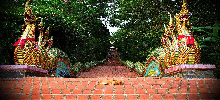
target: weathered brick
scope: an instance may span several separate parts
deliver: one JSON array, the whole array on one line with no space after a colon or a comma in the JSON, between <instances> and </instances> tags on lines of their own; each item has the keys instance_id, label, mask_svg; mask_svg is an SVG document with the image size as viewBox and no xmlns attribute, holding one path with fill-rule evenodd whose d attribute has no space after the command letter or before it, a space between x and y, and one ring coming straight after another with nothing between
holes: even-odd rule
<instances>
[{"instance_id":1,"label":"weathered brick","mask_svg":"<svg viewBox=\"0 0 220 100\"><path fill-rule=\"evenodd\" d=\"M146 84L142 86L144 87L142 88L147 89L151 89L151 85L147 84Z\"/></svg>"},{"instance_id":2,"label":"weathered brick","mask_svg":"<svg viewBox=\"0 0 220 100\"><path fill-rule=\"evenodd\" d=\"M8 87L7 88L11 89L12 88L16 85L14 84L10 84L6 86Z\"/></svg>"},{"instance_id":3,"label":"weathered brick","mask_svg":"<svg viewBox=\"0 0 220 100\"><path fill-rule=\"evenodd\" d=\"M136 89L136 93L139 94L145 94L145 90L143 89Z\"/></svg>"},{"instance_id":4,"label":"weathered brick","mask_svg":"<svg viewBox=\"0 0 220 100\"><path fill-rule=\"evenodd\" d=\"M113 94L113 90L104 90L104 94Z\"/></svg>"},{"instance_id":5,"label":"weathered brick","mask_svg":"<svg viewBox=\"0 0 220 100\"><path fill-rule=\"evenodd\" d=\"M94 94L102 94L102 90L94 90Z\"/></svg>"},{"instance_id":6,"label":"weathered brick","mask_svg":"<svg viewBox=\"0 0 220 100\"><path fill-rule=\"evenodd\" d=\"M62 95L63 94L70 94L70 89L63 89Z\"/></svg>"},{"instance_id":7,"label":"weathered brick","mask_svg":"<svg viewBox=\"0 0 220 100\"><path fill-rule=\"evenodd\" d=\"M94 86L96 85L87 85L87 89L94 89Z\"/></svg>"},{"instance_id":8,"label":"weathered brick","mask_svg":"<svg viewBox=\"0 0 220 100\"><path fill-rule=\"evenodd\" d=\"M115 100L124 100L124 95L115 95Z\"/></svg>"},{"instance_id":9,"label":"weathered brick","mask_svg":"<svg viewBox=\"0 0 220 100\"><path fill-rule=\"evenodd\" d=\"M158 89L158 93L161 94L166 94L166 89L162 88L160 89Z\"/></svg>"},{"instance_id":10,"label":"weathered brick","mask_svg":"<svg viewBox=\"0 0 220 100\"><path fill-rule=\"evenodd\" d=\"M200 93L208 93L208 89L206 88L200 88Z\"/></svg>"},{"instance_id":11,"label":"weathered brick","mask_svg":"<svg viewBox=\"0 0 220 100\"><path fill-rule=\"evenodd\" d=\"M52 94L60 94L60 89L52 89Z\"/></svg>"},{"instance_id":12,"label":"weathered brick","mask_svg":"<svg viewBox=\"0 0 220 100\"><path fill-rule=\"evenodd\" d=\"M181 88L188 88L188 85L182 84L181 83Z\"/></svg>"},{"instance_id":13,"label":"weathered brick","mask_svg":"<svg viewBox=\"0 0 220 100\"><path fill-rule=\"evenodd\" d=\"M181 83L182 84L188 85L188 80L182 80Z\"/></svg>"},{"instance_id":14,"label":"weathered brick","mask_svg":"<svg viewBox=\"0 0 220 100\"><path fill-rule=\"evenodd\" d=\"M123 85L115 85L115 89L123 89Z\"/></svg>"},{"instance_id":15,"label":"weathered brick","mask_svg":"<svg viewBox=\"0 0 220 100\"><path fill-rule=\"evenodd\" d=\"M180 84L180 81L175 80L173 84Z\"/></svg>"},{"instance_id":16,"label":"weathered brick","mask_svg":"<svg viewBox=\"0 0 220 100\"><path fill-rule=\"evenodd\" d=\"M190 93L198 93L198 89L196 88L188 88L190 89Z\"/></svg>"},{"instance_id":17,"label":"weathered brick","mask_svg":"<svg viewBox=\"0 0 220 100\"><path fill-rule=\"evenodd\" d=\"M167 78L161 78L160 81L167 81Z\"/></svg>"},{"instance_id":18,"label":"weathered brick","mask_svg":"<svg viewBox=\"0 0 220 100\"><path fill-rule=\"evenodd\" d=\"M13 100L17 99L17 94L9 94L8 96L8 100Z\"/></svg>"},{"instance_id":19,"label":"weathered brick","mask_svg":"<svg viewBox=\"0 0 220 100\"><path fill-rule=\"evenodd\" d=\"M56 82L54 81L49 81L49 84L52 85L56 85Z\"/></svg>"},{"instance_id":20,"label":"weathered brick","mask_svg":"<svg viewBox=\"0 0 220 100\"><path fill-rule=\"evenodd\" d=\"M40 80L39 77L34 77L34 80L35 82Z\"/></svg>"},{"instance_id":21,"label":"weathered brick","mask_svg":"<svg viewBox=\"0 0 220 100\"><path fill-rule=\"evenodd\" d=\"M115 94L123 94L123 90L121 89L117 89L116 91L115 89Z\"/></svg>"},{"instance_id":22,"label":"weathered brick","mask_svg":"<svg viewBox=\"0 0 220 100\"><path fill-rule=\"evenodd\" d=\"M72 85L72 81L67 81L66 80L65 85Z\"/></svg>"},{"instance_id":23,"label":"weathered brick","mask_svg":"<svg viewBox=\"0 0 220 100\"><path fill-rule=\"evenodd\" d=\"M113 85L106 85L106 89L113 89Z\"/></svg>"},{"instance_id":24,"label":"weathered brick","mask_svg":"<svg viewBox=\"0 0 220 100\"><path fill-rule=\"evenodd\" d=\"M91 90L83 90L83 94L91 94Z\"/></svg>"},{"instance_id":25,"label":"weathered brick","mask_svg":"<svg viewBox=\"0 0 220 100\"><path fill-rule=\"evenodd\" d=\"M197 83L199 84L203 84L206 83L202 80L197 80Z\"/></svg>"},{"instance_id":26,"label":"weathered brick","mask_svg":"<svg viewBox=\"0 0 220 100\"><path fill-rule=\"evenodd\" d=\"M82 81L82 85L88 85L88 81Z\"/></svg>"},{"instance_id":27,"label":"weathered brick","mask_svg":"<svg viewBox=\"0 0 220 100\"><path fill-rule=\"evenodd\" d=\"M168 91L170 94L175 93L177 93L177 89L169 89Z\"/></svg>"},{"instance_id":28,"label":"weathered brick","mask_svg":"<svg viewBox=\"0 0 220 100\"><path fill-rule=\"evenodd\" d=\"M22 93L30 93L30 88L24 88Z\"/></svg>"},{"instance_id":29,"label":"weathered brick","mask_svg":"<svg viewBox=\"0 0 220 100\"><path fill-rule=\"evenodd\" d=\"M32 94L40 94L40 89L39 88L37 89L33 89Z\"/></svg>"},{"instance_id":30,"label":"weathered brick","mask_svg":"<svg viewBox=\"0 0 220 100\"><path fill-rule=\"evenodd\" d=\"M77 89L73 89L73 94L81 94L81 90Z\"/></svg>"},{"instance_id":31,"label":"weathered brick","mask_svg":"<svg viewBox=\"0 0 220 100\"><path fill-rule=\"evenodd\" d=\"M80 82L81 81L74 81L73 84L76 85L81 85Z\"/></svg>"},{"instance_id":32,"label":"weathered brick","mask_svg":"<svg viewBox=\"0 0 220 100\"><path fill-rule=\"evenodd\" d=\"M189 80L189 84L191 85L192 84L196 85L196 80Z\"/></svg>"},{"instance_id":33,"label":"weathered brick","mask_svg":"<svg viewBox=\"0 0 220 100\"><path fill-rule=\"evenodd\" d=\"M66 95L66 99L69 100L75 100L76 96L74 95Z\"/></svg>"},{"instance_id":34,"label":"weathered brick","mask_svg":"<svg viewBox=\"0 0 220 100\"><path fill-rule=\"evenodd\" d=\"M112 95L103 95L103 100L112 100Z\"/></svg>"},{"instance_id":35,"label":"weathered brick","mask_svg":"<svg viewBox=\"0 0 220 100\"><path fill-rule=\"evenodd\" d=\"M206 100L211 99L210 96L211 98L211 94L202 94L204 93L200 94L201 95L201 99L208 99Z\"/></svg>"},{"instance_id":36,"label":"weathered brick","mask_svg":"<svg viewBox=\"0 0 220 100\"><path fill-rule=\"evenodd\" d=\"M78 89L85 89L85 85L77 85Z\"/></svg>"},{"instance_id":37,"label":"weathered brick","mask_svg":"<svg viewBox=\"0 0 220 100\"><path fill-rule=\"evenodd\" d=\"M26 88L30 89L31 88L31 84L25 84L24 89L28 89Z\"/></svg>"},{"instance_id":38,"label":"weathered brick","mask_svg":"<svg viewBox=\"0 0 220 100\"><path fill-rule=\"evenodd\" d=\"M76 89L76 85L68 85L68 89Z\"/></svg>"},{"instance_id":39,"label":"weathered brick","mask_svg":"<svg viewBox=\"0 0 220 100\"><path fill-rule=\"evenodd\" d=\"M147 94L155 94L155 89L147 89Z\"/></svg>"},{"instance_id":40,"label":"weathered brick","mask_svg":"<svg viewBox=\"0 0 220 100\"><path fill-rule=\"evenodd\" d=\"M42 90L42 94L49 94L50 93L50 89L47 89L43 88Z\"/></svg>"},{"instance_id":41,"label":"weathered brick","mask_svg":"<svg viewBox=\"0 0 220 100\"><path fill-rule=\"evenodd\" d=\"M210 88L216 88L216 85L213 83L209 83L206 85Z\"/></svg>"},{"instance_id":42,"label":"weathered brick","mask_svg":"<svg viewBox=\"0 0 220 100\"><path fill-rule=\"evenodd\" d=\"M59 89L67 89L66 86L67 85L59 85Z\"/></svg>"},{"instance_id":43,"label":"weathered brick","mask_svg":"<svg viewBox=\"0 0 220 100\"><path fill-rule=\"evenodd\" d=\"M126 94L134 94L134 90L132 89L126 89Z\"/></svg>"},{"instance_id":44,"label":"weathered brick","mask_svg":"<svg viewBox=\"0 0 220 100\"><path fill-rule=\"evenodd\" d=\"M15 88L20 89L22 88L22 84L16 84Z\"/></svg>"},{"instance_id":45,"label":"weathered brick","mask_svg":"<svg viewBox=\"0 0 220 100\"><path fill-rule=\"evenodd\" d=\"M166 82L162 81L158 81L155 83L160 84L164 84Z\"/></svg>"},{"instance_id":46,"label":"weathered brick","mask_svg":"<svg viewBox=\"0 0 220 100\"><path fill-rule=\"evenodd\" d=\"M91 100L100 100L100 95L91 95Z\"/></svg>"},{"instance_id":47,"label":"weathered brick","mask_svg":"<svg viewBox=\"0 0 220 100\"><path fill-rule=\"evenodd\" d=\"M180 100L185 100L186 99L186 95L184 94L177 94L177 99Z\"/></svg>"},{"instance_id":48,"label":"weathered brick","mask_svg":"<svg viewBox=\"0 0 220 100\"><path fill-rule=\"evenodd\" d=\"M213 83L212 80L213 79L209 80L204 80L206 84L212 84Z\"/></svg>"},{"instance_id":49,"label":"weathered brick","mask_svg":"<svg viewBox=\"0 0 220 100\"><path fill-rule=\"evenodd\" d=\"M206 85L207 84L198 84L199 86L199 88L207 88Z\"/></svg>"},{"instance_id":50,"label":"weathered brick","mask_svg":"<svg viewBox=\"0 0 220 100\"><path fill-rule=\"evenodd\" d=\"M63 99L63 95L55 95L54 98L54 100L62 100Z\"/></svg>"},{"instance_id":51,"label":"weathered brick","mask_svg":"<svg viewBox=\"0 0 220 100\"><path fill-rule=\"evenodd\" d=\"M20 100L27 100L29 95L30 94L21 94L20 96Z\"/></svg>"},{"instance_id":52,"label":"weathered brick","mask_svg":"<svg viewBox=\"0 0 220 100\"><path fill-rule=\"evenodd\" d=\"M54 81L62 82L61 79L62 78L57 77L53 78L56 80Z\"/></svg>"},{"instance_id":53,"label":"weathered brick","mask_svg":"<svg viewBox=\"0 0 220 100\"><path fill-rule=\"evenodd\" d=\"M179 93L187 93L187 89L185 88L180 88L179 91Z\"/></svg>"},{"instance_id":54,"label":"weathered brick","mask_svg":"<svg viewBox=\"0 0 220 100\"><path fill-rule=\"evenodd\" d=\"M63 78L62 81L69 81L69 78Z\"/></svg>"},{"instance_id":55,"label":"weathered brick","mask_svg":"<svg viewBox=\"0 0 220 100\"><path fill-rule=\"evenodd\" d=\"M172 84L172 88L179 88L179 84Z\"/></svg>"},{"instance_id":56,"label":"weathered brick","mask_svg":"<svg viewBox=\"0 0 220 100\"><path fill-rule=\"evenodd\" d=\"M149 100L149 94L144 94L146 95L140 95L140 100Z\"/></svg>"},{"instance_id":57,"label":"weathered brick","mask_svg":"<svg viewBox=\"0 0 220 100\"><path fill-rule=\"evenodd\" d=\"M133 85L134 89L142 89L141 86L142 85ZM125 87L126 87L126 86L125 85Z\"/></svg>"},{"instance_id":58,"label":"weathered brick","mask_svg":"<svg viewBox=\"0 0 220 100\"><path fill-rule=\"evenodd\" d=\"M189 96L189 100L198 100L199 98L198 99L198 94L188 94Z\"/></svg>"},{"instance_id":59,"label":"weathered brick","mask_svg":"<svg viewBox=\"0 0 220 100\"><path fill-rule=\"evenodd\" d=\"M13 89L12 93L20 93L20 89Z\"/></svg>"},{"instance_id":60,"label":"weathered brick","mask_svg":"<svg viewBox=\"0 0 220 100\"><path fill-rule=\"evenodd\" d=\"M165 88L170 88L170 85L168 84L164 84L160 87Z\"/></svg>"},{"instance_id":61,"label":"weathered brick","mask_svg":"<svg viewBox=\"0 0 220 100\"><path fill-rule=\"evenodd\" d=\"M213 93L220 93L218 89L219 88L210 88L210 92Z\"/></svg>"},{"instance_id":62,"label":"weathered brick","mask_svg":"<svg viewBox=\"0 0 220 100\"><path fill-rule=\"evenodd\" d=\"M174 79L176 80L181 80L183 79L178 77L176 78Z\"/></svg>"},{"instance_id":63,"label":"weathered brick","mask_svg":"<svg viewBox=\"0 0 220 100\"><path fill-rule=\"evenodd\" d=\"M165 100L174 100L174 94L165 94Z\"/></svg>"},{"instance_id":64,"label":"weathered brick","mask_svg":"<svg viewBox=\"0 0 220 100\"><path fill-rule=\"evenodd\" d=\"M152 86L154 90L156 88L160 88L162 87L158 84L156 84Z\"/></svg>"},{"instance_id":65,"label":"weathered brick","mask_svg":"<svg viewBox=\"0 0 220 100\"><path fill-rule=\"evenodd\" d=\"M98 85L97 84L96 89L104 89L104 85Z\"/></svg>"},{"instance_id":66,"label":"weathered brick","mask_svg":"<svg viewBox=\"0 0 220 100\"><path fill-rule=\"evenodd\" d=\"M88 100L88 96L86 95L78 95L78 100Z\"/></svg>"},{"instance_id":67,"label":"weathered brick","mask_svg":"<svg viewBox=\"0 0 220 100\"><path fill-rule=\"evenodd\" d=\"M42 85L42 89L49 89L49 86L47 85Z\"/></svg>"},{"instance_id":68,"label":"weathered brick","mask_svg":"<svg viewBox=\"0 0 220 100\"><path fill-rule=\"evenodd\" d=\"M137 95L127 95L127 100L137 100Z\"/></svg>"},{"instance_id":69,"label":"weathered brick","mask_svg":"<svg viewBox=\"0 0 220 100\"><path fill-rule=\"evenodd\" d=\"M155 84L155 81L148 81L148 84Z\"/></svg>"},{"instance_id":70,"label":"weathered brick","mask_svg":"<svg viewBox=\"0 0 220 100\"><path fill-rule=\"evenodd\" d=\"M162 100L162 98L161 94L153 94L152 97L153 100Z\"/></svg>"},{"instance_id":71,"label":"weathered brick","mask_svg":"<svg viewBox=\"0 0 220 100\"><path fill-rule=\"evenodd\" d=\"M38 99L39 100L40 98L40 94L32 94L31 99L33 100L37 100Z\"/></svg>"},{"instance_id":72,"label":"weathered brick","mask_svg":"<svg viewBox=\"0 0 220 100\"><path fill-rule=\"evenodd\" d=\"M132 89L132 85L125 85L125 87L123 88L128 89Z\"/></svg>"}]
</instances>

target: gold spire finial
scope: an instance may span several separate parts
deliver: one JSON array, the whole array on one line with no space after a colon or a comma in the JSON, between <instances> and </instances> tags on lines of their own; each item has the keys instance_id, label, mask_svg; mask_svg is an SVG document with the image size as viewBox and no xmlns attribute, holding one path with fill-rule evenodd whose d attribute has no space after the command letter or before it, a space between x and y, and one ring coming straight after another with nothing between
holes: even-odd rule
<instances>
[{"instance_id":1,"label":"gold spire finial","mask_svg":"<svg viewBox=\"0 0 220 100\"><path fill-rule=\"evenodd\" d=\"M37 21L35 20L37 20L36 16L32 13L32 10L30 6L29 0L28 0L25 5L25 10L24 15L25 19L23 19L27 22Z\"/></svg>"},{"instance_id":2,"label":"gold spire finial","mask_svg":"<svg viewBox=\"0 0 220 100\"><path fill-rule=\"evenodd\" d=\"M165 33L167 30L167 28L165 24L164 23Z\"/></svg>"},{"instance_id":3,"label":"gold spire finial","mask_svg":"<svg viewBox=\"0 0 220 100\"><path fill-rule=\"evenodd\" d=\"M174 24L171 13L170 15L170 19L169 26L169 30L173 30L174 28Z\"/></svg>"}]
</instances>

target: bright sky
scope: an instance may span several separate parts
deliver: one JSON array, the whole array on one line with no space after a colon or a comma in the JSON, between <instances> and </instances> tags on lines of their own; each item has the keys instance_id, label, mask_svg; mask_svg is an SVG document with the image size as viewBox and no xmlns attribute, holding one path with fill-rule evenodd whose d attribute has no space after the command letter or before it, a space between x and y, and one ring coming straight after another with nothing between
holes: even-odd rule
<instances>
[{"instance_id":1,"label":"bright sky","mask_svg":"<svg viewBox=\"0 0 220 100\"><path fill-rule=\"evenodd\" d=\"M117 31L117 30L121 28L116 27L112 27L108 24L110 24L108 20L108 18L112 15L109 16L105 18L100 18L100 20L101 20L103 24L107 26L107 30L108 28L111 36L112 34L112 33ZM108 3L109 8L107 9L112 9L114 5L114 3Z\"/></svg>"}]
</instances>

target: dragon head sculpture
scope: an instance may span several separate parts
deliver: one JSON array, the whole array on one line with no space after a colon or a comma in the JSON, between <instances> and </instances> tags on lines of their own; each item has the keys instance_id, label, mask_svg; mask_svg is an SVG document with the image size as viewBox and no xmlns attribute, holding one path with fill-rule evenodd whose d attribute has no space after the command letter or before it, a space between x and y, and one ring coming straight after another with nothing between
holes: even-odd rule
<instances>
[{"instance_id":1,"label":"dragon head sculpture","mask_svg":"<svg viewBox=\"0 0 220 100\"><path fill-rule=\"evenodd\" d=\"M29 1L27 1L25 5L24 19L25 22L36 22L37 18L36 17L32 12L32 9L31 9Z\"/></svg>"}]
</instances>

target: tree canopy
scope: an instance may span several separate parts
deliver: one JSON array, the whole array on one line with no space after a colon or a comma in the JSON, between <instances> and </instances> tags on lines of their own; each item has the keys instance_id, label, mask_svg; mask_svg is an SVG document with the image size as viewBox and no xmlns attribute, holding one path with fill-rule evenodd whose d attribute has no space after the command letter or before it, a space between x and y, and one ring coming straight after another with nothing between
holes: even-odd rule
<instances>
[{"instance_id":1,"label":"tree canopy","mask_svg":"<svg viewBox=\"0 0 220 100\"><path fill-rule=\"evenodd\" d=\"M133 1L127 0L119 0L115 3L115 7L112 11L112 17L110 21L112 26L117 26L122 28L112 36L111 39L116 41L115 44L117 48L118 46L118 51L121 52L121 58L125 60L126 59L133 61L144 61L149 53L160 45L161 43L160 39L165 30L163 26L164 24L168 24L170 16L174 17L178 13L179 13L182 7L182 0L137 0ZM192 26L197 27L214 26L215 22L220 20L219 15L219 4L215 4L216 0L204 1L206 0L190 0L192 1L187 0L188 2L187 8L188 8L191 15L189 21L194 25ZM199 43L203 43L199 40L212 35L200 31L194 30L194 36ZM210 32L213 30L206 30ZM206 51L202 54L207 53ZM202 57L205 58L207 57Z\"/></svg>"},{"instance_id":2,"label":"tree canopy","mask_svg":"<svg viewBox=\"0 0 220 100\"><path fill-rule=\"evenodd\" d=\"M99 19L99 18L107 16L107 12L104 10L107 6L107 1L91 0L83 1L79 0L73 1L65 0L67 1L61 0L33 0L31 3L31 7L34 14L38 17L43 18L45 28L50 27L50 36L53 36L54 40L53 47L56 47L66 52L73 63L77 61L84 62L94 60L101 60L106 58L107 53L110 46L109 39L110 35L109 31L105 25ZM15 0L11 1L7 0L1 3L2 10L0 12L2 16L0 17L1 21L1 46L0 50L2 58L1 59L1 64L13 64L13 55L14 47L12 46L18 39L22 33L22 29L21 25L24 24L23 17L24 7L26 0ZM37 29L36 30L36 40L39 34ZM40 19L38 19L36 24L40 24Z\"/></svg>"},{"instance_id":3,"label":"tree canopy","mask_svg":"<svg viewBox=\"0 0 220 100\"><path fill-rule=\"evenodd\" d=\"M118 52L122 60L139 61L144 61L150 52L161 45L161 37L164 32L163 24L168 24L170 13L173 16L180 11L182 6L182 0L113 0L59 0L31 0L31 7L34 14L38 17L44 18L45 28L50 27L50 36L54 36L54 42L53 47L57 47L67 53L72 63L77 62L85 62L93 60L100 60L106 57L110 45L109 41L115 41L114 46L118 48ZM207 63L219 65L220 51L219 42L219 32L218 30L220 18L220 4L217 3L217 0L187 0L188 5L187 7L191 15L189 20L193 25L192 30L195 38L201 46L202 50L201 51L201 63ZM24 7L26 0L5 0L1 2L0 19L1 19L0 30L0 57L1 55L0 64L14 64L13 57L14 47L12 46L18 39L22 33L22 29L21 25L24 24L23 17ZM100 19L101 18L109 17L110 26L119 27L120 29L111 36L107 28ZM108 3L112 3L112 7L108 7ZM36 30L36 39L38 36L38 30ZM41 20L37 20L38 25Z\"/></svg>"}]
</instances>

